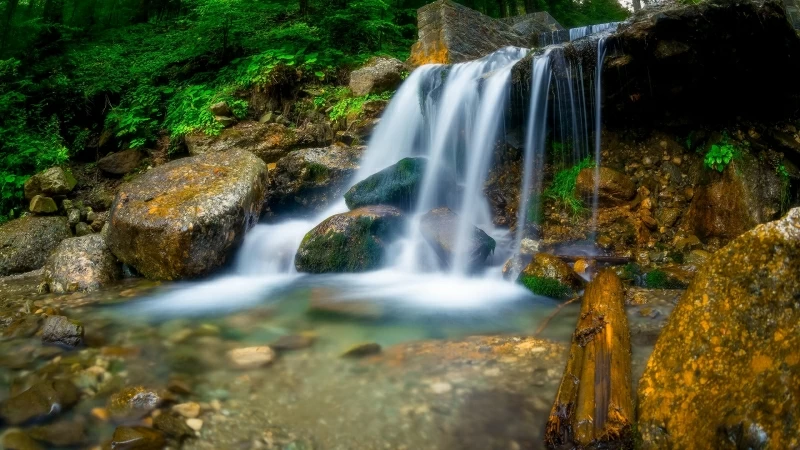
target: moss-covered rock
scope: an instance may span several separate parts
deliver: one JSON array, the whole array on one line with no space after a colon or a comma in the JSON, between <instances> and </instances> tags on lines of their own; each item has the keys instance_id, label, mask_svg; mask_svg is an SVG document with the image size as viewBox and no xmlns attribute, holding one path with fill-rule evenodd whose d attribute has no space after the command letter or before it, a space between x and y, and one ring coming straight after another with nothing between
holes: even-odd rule
<instances>
[{"instance_id":1,"label":"moss-covered rock","mask_svg":"<svg viewBox=\"0 0 800 450\"><path fill-rule=\"evenodd\" d=\"M535 294L564 300L583 288L585 281L579 276L574 271L568 264L556 256L544 253L537 253L530 262L520 273L518 281Z\"/></svg>"},{"instance_id":2,"label":"moss-covered rock","mask_svg":"<svg viewBox=\"0 0 800 450\"><path fill-rule=\"evenodd\" d=\"M800 212L797 207L781 220L756 227L717 252L703 265L671 315L658 341L639 385L639 427L644 448L797 448L800 444L800 312L797 307L800 291Z\"/></svg>"},{"instance_id":3,"label":"moss-covered rock","mask_svg":"<svg viewBox=\"0 0 800 450\"><path fill-rule=\"evenodd\" d=\"M66 239L60 243L48 258L44 268L44 281L52 293L62 293L78 291L94 291L122 277L121 265L107 247L104 235L100 234L91 234L86 236Z\"/></svg>"},{"instance_id":4,"label":"moss-covered rock","mask_svg":"<svg viewBox=\"0 0 800 450\"><path fill-rule=\"evenodd\" d=\"M229 150L176 160L148 171L120 189L111 209L107 239L108 247L121 261L134 267L145 276L152 279L179 279L206 275L222 265L241 241L246 233L258 220L266 197L268 180L266 164L247 151Z\"/></svg>"},{"instance_id":5,"label":"moss-covered rock","mask_svg":"<svg viewBox=\"0 0 800 450\"><path fill-rule=\"evenodd\" d=\"M404 158L397 163L378 172L357 183L349 189L345 195L346 204L351 210L364 206L381 204L394 206L407 211L413 210L425 173L427 160L423 158Z\"/></svg>"},{"instance_id":6,"label":"moss-covered rock","mask_svg":"<svg viewBox=\"0 0 800 450\"><path fill-rule=\"evenodd\" d=\"M44 381L34 384L31 388L16 395L3 402L0 406L0 417L8 424L17 425L53 417L69 409L77 403L81 394L71 382L64 380L56 380L54 381Z\"/></svg>"},{"instance_id":7,"label":"moss-covered rock","mask_svg":"<svg viewBox=\"0 0 800 450\"><path fill-rule=\"evenodd\" d=\"M0 276L21 273L41 268L49 254L62 240L72 236L66 217L41 217L28 216L8 222L0 227Z\"/></svg>"},{"instance_id":8,"label":"moss-covered rock","mask_svg":"<svg viewBox=\"0 0 800 450\"><path fill-rule=\"evenodd\" d=\"M401 232L403 219L402 210L389 206L368 206L330 217L306 234L295 257L295 264L298 271L312 273L361 272L379 268L383 262L386 246Z\"/></svg>"},{"instance_id":9,"label":"moss-covered rock","mask_svg":"<svg viewBox=\"0 0 800 450\"><path fill-rule=\"evenodd\" d=\"M444 207L435 209L425 214L420 220L420 230L424 238L436 253L443 268L447 268L452 265L454 256L456 250L459 221L458 216L448 208ZM494 252L496 245L496 241L479 228L472 226L468 244L465 249L467 261L467 269L476 270L483 266L488 256Z\"/></svg>"},{"instance_id":10,"label":"moss-covered rock","mask_svg":"<svg viewBox=\"0 0 800 450\"><path fill-rule=\"evenodd\" d=\"M32 200L36 195L52 196L65 195L71 192L75 187L77 182L71 172L59 167L52 167L29 178L24 185L24 192L26 200Z\"/></svg>"}]
</instances>

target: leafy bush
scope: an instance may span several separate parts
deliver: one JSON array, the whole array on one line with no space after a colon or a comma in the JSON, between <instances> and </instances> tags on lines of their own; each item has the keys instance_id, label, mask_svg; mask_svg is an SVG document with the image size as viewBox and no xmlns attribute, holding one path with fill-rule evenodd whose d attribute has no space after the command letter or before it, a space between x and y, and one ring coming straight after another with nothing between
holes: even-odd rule
<instances>
[{"instance_id":1,"label":"leafy bush","mask_svg":"<svg viewBox=\"0 0 800 450\"><path fill-rule=\"evenodd\" d=\"M544 197L554 200L565 207L574 215L581 213L585 208L583 201L578 198L576 192L576 182L579 172L586 168L594 167L593 161L587 157L576 165L570 168L557 172L551 184L543 193Z\"/></svg>"},{"instance_id":2,"label":"leafy bush","mask_svg":"<svg viewBox=\"0 0 800 450\"><path fill-rule=\"evenodd\" d=\"M713 144L710 149L705 155L704 162L705 167L722 173L729 163L733 160L737 153L737 150L735 146L725 140L717 144Z\"/></svg>"},{"instance_id":3,"label":"leafy bush","mask_svg":"<svg viewBox=\"0 0 800 450\"><path fill-rule=\"evenodd\" d=\"M381 94L371 94L359 97L350 97L344 98L334 104L329 115L331 120L334 121L344 118L352 114L361 114L365 104L371 101L382 100L389 100L393 94L393 92L386 92Z\"/></svg>"}]
</instances>

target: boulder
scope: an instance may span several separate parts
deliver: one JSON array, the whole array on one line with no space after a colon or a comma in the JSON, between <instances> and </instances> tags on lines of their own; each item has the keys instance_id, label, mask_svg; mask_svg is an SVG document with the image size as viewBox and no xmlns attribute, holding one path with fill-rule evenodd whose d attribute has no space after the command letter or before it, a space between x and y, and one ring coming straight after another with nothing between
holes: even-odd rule
<instances>
[{"instance_id":1,"label":"boulder","mask_svg":"<svg viewBox=\"0 0 800 450\"><path fill-rule=\"evenodd\" d=\"M3 402L0 406L0 416L7 424L18 425L52 417L69 409L78 402L80 394L77 388L71 382L63 380L52 380L37 383L27 390L16 395Z\"/></svg>"},{"instance_id":2,"label":"boulder","mask_svg":"<svg viewBox=\"0 0 800 450\"><path fill-rule=\"evenodd\" d=\"M402 81L403 72L405 71L405 67L403 63L395 58L383 57L376 57L371 60L364 66L352 72L350 76L349 87L355 96L364 96L370 94L375 94L396 89Z\"/></svg>"},{"instance_id":3,"label":"boulder","mask_svg":"<svg viewBox=\"0 0 800 450\"><path fill-rule=\"evenodd\" d=\"M266 164L247 151L231 150L175 160L144 173L131 183L121 186L110 213L107 243L113 254L126 264L134 267L145 276L152 279L175 279L196 277L208 274L226 262L245 234L259 219L266 195L268 182Z\"/></svg>"},{"instance_id":4,"label":"boulder","mask_svg":"<svg viewBox=\"0 0 800 450\"><path fill-rule=\"evenodd\" d=\"M544 253L537 253L519 275L519 282L535 294L555 298L566 298L581 290L585 282L572 268L559 257Z\"/></svg>"},{"instance_id":5,"label":"boulder","mask_svg":"<svg viewBox=\"0 0 800 450\"><path fill-rule=\"evenodd\" d=\"M615 170L605 167L599 167L598 199L601 206L612 206L620 204L630 200L635 196L636 192L635 186L628 176ZM578 194L585 198L592 198L595 186L595 168L587 168L580 171L576 180L576 187Z\"/></svg>"},{"instance_id":6,"label":"boulder","mask_svg":"<svg viewBox=\"0 0 800 450\"><path fill-rule=\"evenodd\" d=\"M27 200L33 199L36 195L55 196L68 194L73 190L77 183L76 179L73 177L72 173L60 167L52 167L29 178L24 185L24 193Z\"/></svg>"},{"instance_id":7,"label":"boulder","mask_svg":"<svg viewBox=\"0 0 800 450\"><path fill-rule=\"evenodd\" d=\"M547 13L543 12L505 19L494 19L450 0L438 0L419 9L417 14L419 39L412 47L409 63L414 66L433 63L448 64L464 62L480 58L506 46L531 47L537 42L540 33L563 28Z\"/></svg>"},{"instance_id":8,"label":"boulder","mask_svg":"<svg viewBox=\"0 0 800 450\"><path fill-rule=\"evenodd\" d=\"M129 149L118 152L109 154L99 160L97 165L103 172L114 175L124 175L132 171L138 167L143 157L142 153L137 149Z\"/></svg>"},{"instance_id":9,"label":"boulder","mask_svg":"<svg viewBox=\"0 0 800 450\"><path fill-rule=\"evenodd\" d=\"M270 177L270 194L267 200L267 208L271 214L294 214L309 217L323 211L333 202L341 197L351 178L356 172L359 166L359 160L366 147L350 147L336 145L329 147L298 150L292 152L278 162Z\"/></svg>"},{"instance_id":10,"label":"boulder","mask_svg":"<svg viewBox=\"0 0 800 450\"><path fill-rule=\"evenodd\" d=\"M227 102L221 101L210 106L209 109L213 115L218 116L232 116L233 113Z\"/></svg>"},{"instance_id":11,"label":"boulder","mask_svg":"<svg viewBox=\"0 0 800 450\"><path fill-rule=\"evenodd\" d=\"M47 257L63 239L71 237L71 232L66 217L42 217L26 216L9 222L0 226L0 276L21 273L41 268L44 264Z\"/></svg>"},{"instance_id":12,"label":"boulder","mask_svg":"<svg viewBox=\"0 0 800 450\"><path fill-rule=\"evenodd\" d=\"M51 214L57 212L58 208L56 202L51 198L40 195L36 195L30 202L29 207L30 212L43 215L47 214Z\"/></svg>"},{"instance_id":13,"label":"boulder","mask_svg":"<svg viewBox=\"0 0 800 450\"><path fill-rule=\"evenodd\" d=\"M55 315L49 316L45 319L42 334L42 342L46 344L55 344L73 348L82 344L84 336L84 328L79 322L71 320L64 316Z\"/></svg>"},{"instance_id":14,"label":"boulder","mask_svg":"<svg viewBox=\"0 0 800 450\"><path fill-rule=\"evenodd\" d=\"M223 152L233 149L246 150L254 154L267 163L274 163L296 148L323 145L328 140L325 131L314 125L308 125L295 129L291 129L282 124L272 123L260 123L256 121L244 121L223 130L216 136L211 136L200 133L191 134L184 137L190 155L198 155L210 152Z\"/></svg>"},{"instance_id":15,"label":"boulder","mask_svg":"<svg viewBox=\"0 0 800 450\"><path fill-rule=\"evenodd\" d=\"M397 236L402 229L403 218L402 211L394 207L382 206L368 206L330 217L306 234L295 257L295 264L298 272L321 273L350 272L361 272L379 268L383 262L386 246Z\"/></svg>"},{"instance_id":16,"label":"boulder","mask_svg":"<svg viewBox=\"0 0 800 450\"><path fill-rule=\"evenodd\" d=\"M348 208L353 209L363 206L382 204L394 206L407 211L411 211L415 208L416 200L425 174L427 158L404 158L397 163L378 172L355 184L344 195ZM442 183L449 185L448 188L452 189L453 181L449 183ZM439 204L445 205L444 201Z\"/></svg>"},{"instance_id":17,"label":"boulder","mask_svg":"<svg viewBox=\"0 0 800 450\"><path fill-rule=\"evenodd\" d=\"M711 256L701 268L671 314L656 344L638 388L638 421L644 449L663 448L794 448L800 445L800 349L800 311L797 307L800 279L800 208L795 208L781 220L761 225L739 237Z\"/></svg>"},{"instance_id":18,"label":"boulder","mask_svg":"<svg viewBox=\"0 0 800 450\"><path fill-rule=\"evenodd\" d=\"M48 258L44 267L44 281L52 293L64 293L78 291L94 291L122 277L121 266L106 244L105 237L101 234L91 234L86 236L67 239L63 240Z\"/></svg>"},{"instance_id":19,"label":"boulder","mask_svg":"<svg viewBox=\"0 0 800 450\"><path fill-rule=\"evenodd\" d=\"M445 268L452 266L459 225L458 216L448 208L442 207L433 210L425 214L420 221L420 231L425 239L437 255L441 266ZM469 242L466 249L467 269L476 270L482 267L488 256L494 252L496 245L495 240L479 228L472 226Z\"/></svg>"}]
</instances>

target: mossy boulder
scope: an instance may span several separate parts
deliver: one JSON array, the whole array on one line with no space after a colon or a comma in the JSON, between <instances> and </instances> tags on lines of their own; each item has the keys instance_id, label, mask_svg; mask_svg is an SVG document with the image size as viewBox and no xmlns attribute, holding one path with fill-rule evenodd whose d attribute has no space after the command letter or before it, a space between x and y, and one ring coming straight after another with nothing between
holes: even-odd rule
<instances>
[{"instance_id":1,"label":"mossy boulder","mask_svg":"<svg viewBox=\"0 0 800 450\"><path fill-rule=\"evenodd\" d=\"M330 217L306 234L295 257L295 264L298 272L318 273L361 272L379 268L383 264L386 246L397 237L402 229L403 219L402 211L394 207L382 205L380 206L368 206Z\"/></svg>"},{"instance_id":2,"label":"mossy boulder","mask_svg":"<svg viewBox=\"0 0 800 450\"><path fill-rule=\"evenodd\" d=\"M433 249L438 257L440 264L443 268L449 268L453 264L454 254L456 250L459 221L458 216L448 208L444 207L435 209L425 214L420 220L420 230L424 238ZM467 268L471 271L480 269L485 263L488 256L494 252L497 242L481 229L472 226L469 237L469 241L465 249L467 261Z\"/></svg>"},{"instance_id":3,"label":"mossy boulder","mask_svg":"<svg viewBox=\"0 0 800 450\"><path fill-rule=\"evenodd\" d=\"M427 158L405 158L357 183L349 189L345 195L347 205L351 210L364 206L381 204L394 206L407 211L413 210L425 174ZM447 182L449 188L452 188L452 184Z\"/></svg>"},{"instance_id":4,"label":"mossy boulder","mask_svg":"<svg viewBox=\"0 0 800 450\"><path fill-rule=\"evenodd\" d=\"M365 148L335 145L327 148L312 148L293 151L279 161L274 170L270 171L271 188L267 203L268 212L273 215L290 215L311 217L324 210L333 202L341 198L351 178L358 169L360 158Z\"/></svg>"},{"instance_id":5,"label":"mossy boulder","mask_svg":"<svg viewBox=\"0 0 800 450\"><path fill-rule=\"evenodd\" d=\"M47 257L61 241L72 236L66 217L41 217L27 216L9 222L0 226L0 276L21 273L41 268L44 264Z\"/></svg>"},{"instance_id":6,"label":"mossy boulder","mask_svg":"<svg viewBox=\"0 0 800 450\"><path fill-rule=\"evenodd\" d=\"M268 181L266 164L251 153L239 149L226 152L214 152L173 161L142 174L131 183L122 186L114 201L110 214L107 243L113 254L123 262L134 267L147 278L168 280L197 277L209 274L226 262L246 233L259 219L267 192Z\"/></svg>"},{"instance_id":7,"label":"mossy boulder","mask_svg":"<svg viewBox=\"0 0 800 450\"><path fill-rule=\"evenodd\" d=\"M575 273L573 269L559 257L544 253L537 253L530 262L520 273L518 281L535 294L564 300L583 288L585 281Z\"/></svg>"},{"instance_id":8,"label":"mossy boulder","mask_svg":"<svg viewBox=\"0 0 800 450\"><path fill-rule=\"evenodd\" d=\"M800 208L796 208L781 220L759 226L736 239L709 258L699 271L671 315L656 344L638 388L638 421L644 449L672 448L797 448L800 444L800 310L797 306L800 294Z\"/></svg>"},{"instance_id":9,"label":"mossy boulder","mask_svg":"<svg viewBox=\"0 0 800 450\"><path fill-rule=\"evenodd\" d=\"M395 58L383 57L375 57L362 67L352 72L350 78L349 86L354 95L361 96L383 92L396 89L400 85L405 67L403 63Z\"/></svg>"},{"instance_id":10,"label":"mossy boulder","mask_svg":"<svg viewBox=\"0 0 800 450\"><path fill-rule=\"evenodd\" d=\"M52 198L41 195L37 195L30 201L29 208L30 212L36 214L43 215L50 214L54 213L58 211L58 207L56 203Z\"/></svg>"},{"instance_id":11,"label":"mossy boulder","mask_svg":"<svg viewBox=\"0 0 800 450\"><path fill-rule=\"evenodd\" d=\"M94 291L122 277L121 264L108 248L103 234L91 234L81 237L66 239L61 242L47 259L44 269L44 282L52 293L62 293L78 291Z\"/></svg>"},{"instance_id":12,"label":"mossy boulder","mask_svg":"<svg viewBox=\"0 0 800 450\"><path fill-rule=\"evenodd\" d=\"M585 198L590 198L593 196L596 180L596 169L599 174L598 193L598 197L599 203L603 206L612 206L621 204L632 199L636 195L635 186L629 177L623 173L617 171L607 167L600 167L599 169L591 168L582 169L578 174L576 181L576 188L579 195Z\"/></svg>"},{"instance_id":13,"label":"mossy boulder","mask_svg":"<svg viewBox=\"0 0 800 450\"><path fill-rule=\"evenodd\" d=\"M24 185L24 192L26 200L32 200L36 195L53 196L65 195L71 192L76 186L77 182L71 172L60 167L52 167L29 178Z\"/></svg>"}]
</instances>

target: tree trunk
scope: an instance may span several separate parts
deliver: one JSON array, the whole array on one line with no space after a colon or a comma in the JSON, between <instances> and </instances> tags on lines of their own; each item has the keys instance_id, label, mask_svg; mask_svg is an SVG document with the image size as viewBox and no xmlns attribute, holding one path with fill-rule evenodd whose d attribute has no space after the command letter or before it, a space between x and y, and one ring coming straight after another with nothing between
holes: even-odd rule
<instances>
[{"instance_id":1,"label":"tree trunk","mask_svg":"<svg viewBox=\"0 0 800 450\"><path fill-rule=\"evenodd\" d=\"M632 0L632 4L634 12L639 12L637 11L641 10L641 0Z\"/></svg>"},{"instance_id":2,"label":"tree trunk","mask_svg":"<svg viewBox=\"0 0 800 450\"><path fill-rule=\"evenodd\" d=\"M553 449L563 446L573 446L579 448L633 448L631 428L633 420L633 405L631 393L631 354L630 336L624 305L623 284L612 270L608 269L601 272L586 288L578 323L572 339L569 359L546 427L545 440L547 447Z\"/></svg>"}]
</instances>

